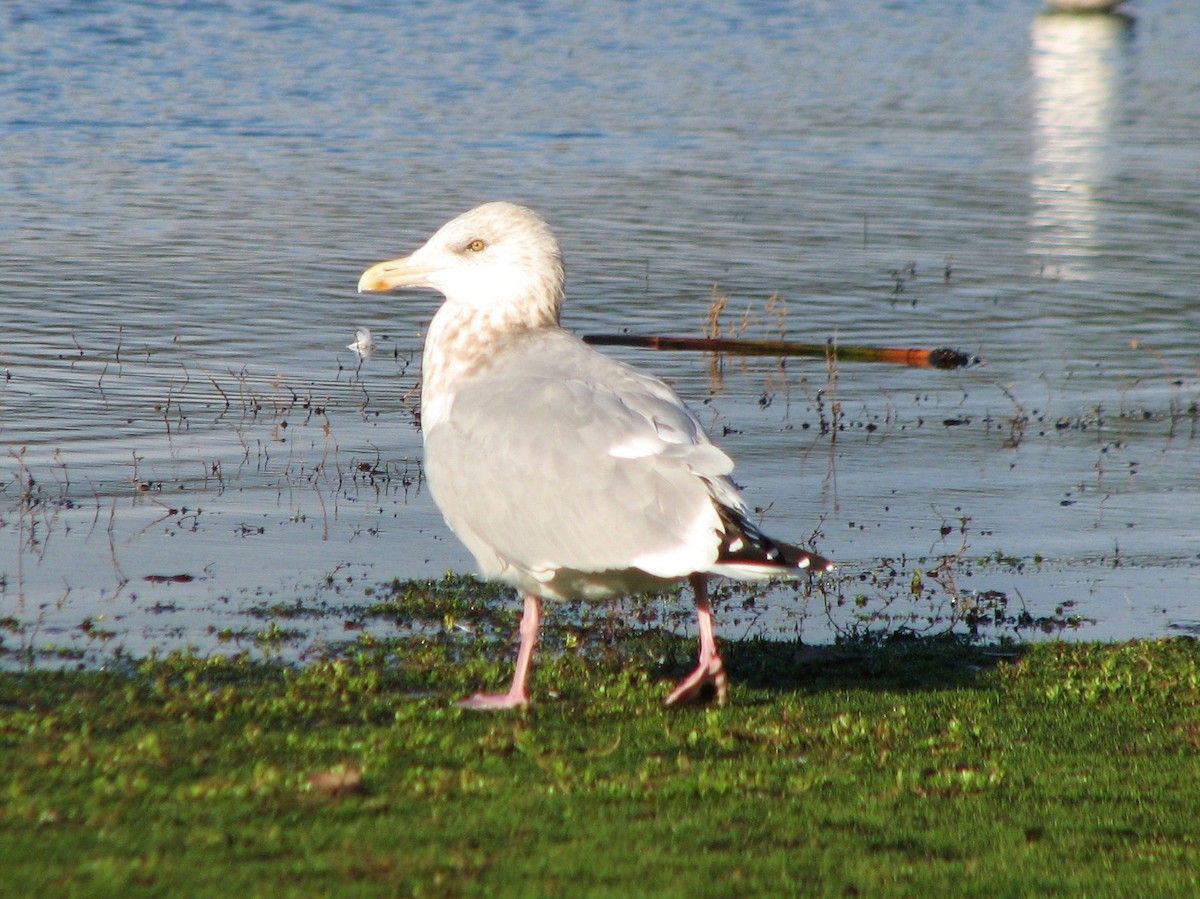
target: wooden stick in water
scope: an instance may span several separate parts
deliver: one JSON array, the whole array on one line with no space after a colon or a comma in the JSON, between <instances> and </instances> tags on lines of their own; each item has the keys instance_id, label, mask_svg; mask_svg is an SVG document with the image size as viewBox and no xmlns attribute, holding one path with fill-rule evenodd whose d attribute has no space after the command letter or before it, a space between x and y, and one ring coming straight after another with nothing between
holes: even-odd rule
<instances>
[{"instance_id":1,"label":"wooden stick in water","mask_svg":"<svg viewBox=\"0 0 1200 899\"><path fill-rule=\"evenodd\" d=\"M603 346L622 346L666 350L707 352L749 356L797 356L821 358L832 356L839 361L877 362L944 369L960 368L980 361L959 351L947 348L923 349L880 348L829 344L809 344L790 341L713 338L692 338L619 334L584 335L583 340L589 344Z\"/></svg>"}]
</instances>

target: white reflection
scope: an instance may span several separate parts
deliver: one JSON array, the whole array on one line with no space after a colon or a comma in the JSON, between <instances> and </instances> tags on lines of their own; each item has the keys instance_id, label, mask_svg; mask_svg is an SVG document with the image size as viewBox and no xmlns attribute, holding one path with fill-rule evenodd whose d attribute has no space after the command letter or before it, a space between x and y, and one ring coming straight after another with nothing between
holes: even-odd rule
<instances>
[{"instance_id":1,"label":"white reflection","mask_svg":"<svg viewBox=\"0 0 1200 899\"><path fill-rule=\"evenodd\" d=\"M358 328L355 332L355 341L347 346L354 351L361 357L365 359L370 358L376 347L370 330L366 328Z\"/></svg>"},{"instance_id":2,"label":"white reflection","mask_svg":"<svg viewBox=\"0 0 1200 899\"><path fill-rule=\"evenodd\" d=\"M1094 256L1097 221L1095 190L1106 179L1111 127L1117 92L1117 57L1131 21L1128 17L1112 14L1079 15L1047 13L1035 18L1032 28L1032 65L1034 80L1034 139L1032 185L1031 250L1044 260L1048 274L1068 278L1089 278L1089 259Z\"/></svg>"}]
</instances>

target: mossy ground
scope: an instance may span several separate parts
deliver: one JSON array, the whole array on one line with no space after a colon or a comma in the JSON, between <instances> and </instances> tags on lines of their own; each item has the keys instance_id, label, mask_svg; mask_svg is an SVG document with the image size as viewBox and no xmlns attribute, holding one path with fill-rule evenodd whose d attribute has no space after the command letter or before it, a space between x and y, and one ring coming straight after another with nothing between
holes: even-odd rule
<instances>
[{"instance_id":1,"label":"mossy ground","mask_svg":"<svg viewBox=\"0 0 1200 899\"><path fill-rule=\"evenodd\" d=\"M822 648L763 641L724 644L734 689L730 706L664 711L660 702L691 659L692 643L652 630L584 640L576 628L553 629L534 675L535 705L515 714L458 711L449 702L481 686L500 687L510 675L511 647L502 634L513 618L476 602L407 585L408 599L448 621L441 633L383 643L362 637L335 656L301 666L177 655L114 671L0 674L0 859L5 895L302 896L341 895L1194 895L1200 888L1200 643L1186 639L1114 645L1067 643L982 648L953 638L903 639ZM477 631L468 636L452 623L467 619Z\"/></svg>"}]
</instances>

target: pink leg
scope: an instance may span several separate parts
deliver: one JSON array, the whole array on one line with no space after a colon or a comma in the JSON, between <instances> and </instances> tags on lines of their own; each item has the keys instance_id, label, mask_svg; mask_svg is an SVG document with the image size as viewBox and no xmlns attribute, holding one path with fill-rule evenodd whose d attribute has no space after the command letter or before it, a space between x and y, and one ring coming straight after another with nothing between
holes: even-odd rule
<instances>
[{"instance_id":1,"label":"pink leg","mask_svg":"<svg viewBox=\"0 0 1200 899\"><path fill-rule=\"evenodd\" d=\"M470 698L456 703L458 707L480 710L495 710L516 708L529 703L527 680L533 652L537 641L541 616L541 599L531 594L524 594L524 611L520 626L520 645L513 680L508 692L503 694L489 694L479 693Z\"/></svg>"},{"instance_id":2,"label":"pink leg","mask_svg":"<svg viewBox=\"0 0 1200 899\"><path fill-rule=\"evenodd\" d=\"M728 698L728 681L722 660L719 656L713 631L713 616L707 600L706 579L703 575L693 575L690 580L694 592L697 609L700 641L699 662L693 672L678 685L665 701L667 707L696 701L702 698L705 688L712 688L714 702L722 706Z\"/></svg>"}]
</instances>

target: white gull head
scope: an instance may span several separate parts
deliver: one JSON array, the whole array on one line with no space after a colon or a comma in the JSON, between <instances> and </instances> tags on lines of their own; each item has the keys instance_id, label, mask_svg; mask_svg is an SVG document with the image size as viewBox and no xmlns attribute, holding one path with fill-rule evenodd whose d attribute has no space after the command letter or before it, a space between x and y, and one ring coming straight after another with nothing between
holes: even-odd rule
<instances>
[{"instance_id":1,"label":"white gull head","mask_svg":"<svg viewBox=\"0 0 1200 899\"><path fill-rule=\"evenodd\" d=\"M495 325L520 328L557 324L564 291L565 273L559 244L547 224L531 209L507 202L490 202L470 210L444 225L422 247L405 257L371 266L360 278L358 292L382 292L404 287L428 288L440 292L449 304L483 315Z\"/></svg>"}]
</instances>

